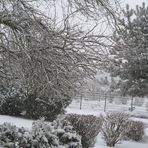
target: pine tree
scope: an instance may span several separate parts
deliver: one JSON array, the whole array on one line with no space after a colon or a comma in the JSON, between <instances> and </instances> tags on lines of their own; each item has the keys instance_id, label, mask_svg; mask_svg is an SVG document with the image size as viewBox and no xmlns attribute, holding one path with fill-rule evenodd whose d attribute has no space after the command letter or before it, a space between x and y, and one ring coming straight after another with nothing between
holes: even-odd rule
<instances>
[{"instance_id":1,"label":"pine tree","mask_svg":"<svg viewBox=\"0 0 148 148\"><path fill-rule=\"evenodd\" d=\"M118 19L118 26L119 26L114 33L113 38L114 45L113 48L111 48L110 52L113 56L115 58L110 59L110 63L111 63L109 68L113 76L118 76L122 79L121 87L123 95L128 94L132 96L144 96L148 94L148 89L147 91L148 83L148 41L147 43L148 37L148 7L145 6L144 2L141 7L136 5L136 9L130 9L128 5L127 6L125 10L123 11L124 17Z\"/></svg>"}]
</instances>

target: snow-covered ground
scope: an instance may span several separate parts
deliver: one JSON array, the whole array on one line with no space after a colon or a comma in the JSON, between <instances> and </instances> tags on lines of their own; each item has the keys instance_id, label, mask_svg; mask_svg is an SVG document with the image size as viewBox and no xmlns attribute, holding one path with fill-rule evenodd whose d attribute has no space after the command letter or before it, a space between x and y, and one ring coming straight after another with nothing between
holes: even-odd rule
<instances>
[{"instance_id":1,"label":"snow-covered ground","mask_svg":"<svg viewBox=\"0 0 148 148\"><path fill-rule=\"evenodd\" d=\"M146 142L147 141L143 142L139 143L139 142L128 141L124 141L120 143L116 145L115 144L115 148L148 148L148 141ZM101 137L100 133L97 138L97 140L94 148L110 148L106 146L102 138Z\"/></svg>"},{"instance_id":2,"label":"snow-covered ground","mask_svg":"<svg viewBox=\"0 0 148 148\"><path fill-rule=\"evenodd\" d=\"M116 145L115 148L148 148L148 119L146 119L136 118L132 117L133 120L138 120L144 122L146 127L145 132L145 136L143 141L142 142L124 141ZM100 116L99 115L104 112L100 110L96 107L94 106L94 102L89 101L90 106L86 106L80 110L78 104L74 103L69 106L66 110L67 110L67 113L86 114L91 114L96 116ZM5 122L9 122L18 127L24 127L30 129L32 125L33 120L29 120L20 118L12 117L8 116L0 115L0 124L4 123ZM107 147L104 142L100 134L97 137L96 143L94 148L107 148ZM123 109L124 107L124 105L120 107L120 112L122 107ZM95 105L98 106L98 104ZM147 113L148 115L148 112Z\"/></svg>"},{"instance_id":3,"label":"snow-covered ground","mask_svg":"<svg viewBox=\"0 0 148 148\"><path fill-rule=\"evenodd\" d=\"M28 129L30 129L32 126L33 120L29 120L21 118L14 117L10 116L0 115L0 124L3 124L4 122L8 122L12 124L17 126L18 127L24 127Z\"/></svg>"},{"instance_id":4,"label":"snow-covered ground","mask_svg":"<svg viewBox=\"0 0 148 148\"><path fill-rule=\"evenodd\" d=\"M84 111L85 109L88 110L88 109L91 110L98 112L103 112L104 110L105 104L105 100L100 100L102 101L96 100L87 100L83 99L82 101L82 105L81 107ZM130 107L131 107L131 100L129 100L128 99L127 104L122 104L119 100L121 99L117 98L114 98L114 101L111 103L109 103L108 99L106 102L106 111L119 111L119 110L121 111L128 112ZM134 114L132 113L140 114L146 114L148 118L148 112L145 107L145 106L148 101L148 99L146 100L145 101L142 106L138 106L134 105L135 109L134 107L134 112L131 113ZM70 104L69 108L72 109L80 109L80 100L78 99L76 100L75 100Z\"/></svg>"}]
</instances>

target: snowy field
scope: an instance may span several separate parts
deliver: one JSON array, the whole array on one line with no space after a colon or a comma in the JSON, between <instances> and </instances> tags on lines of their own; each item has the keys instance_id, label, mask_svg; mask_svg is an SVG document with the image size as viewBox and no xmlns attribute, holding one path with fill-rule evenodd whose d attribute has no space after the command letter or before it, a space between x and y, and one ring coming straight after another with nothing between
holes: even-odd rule
<instances>
[{"instance_id":1,"label":"snowy field","mask_svg":"<svg viewBox=\"0 0 148 148\"><path fill-rule=\"evenodd\" d=\"M97 103L95 108L94 103L95 105L94 101L86 101L89 105L84 107L84 105L81 110L79 109L78 102L74 102L66 109L67 111L67 113L85 114L89 114L93 115L98 116L102 113L104 112L98 108L98 104ZM124 141L123 141L115 146L115 148L148 148L148 119L136 118L132 117L133 120L138 120L144 122L146 128L145 129L145 136L143 141L142 142ZM9 122L18 127L24 127L30 129L32 124L33 120L29 120L20 118L13 117L0 115L0 124L5 122ZM93 148L107 148L107 147L104 142L100 134L97 137L95 147ZM120 108L120 112L124 107L124 106L123 104ZM148 112L147 113L148 115Z\"/></svg>"},{"instance_id":2,"label":"snowy field","mask_svg":"<svg viewBox=\"0 0 148 148\"><path fill-rule=\"evenodd\" d=\"M80 114L92 114L98 116L99 114L104 112L105 101L103 100L100 101L96 100L84 100L83 98L81 107L82 109L81 111L80 108L80 100L78 99L76 100L74 100L67 109L68 113L76 113L78 112ZM128 99L127 104L122 104L117 97L116 100L115 100L111 103L110 104L107 100L106 103L106 112L118 111L122 111L130 114L133 116L138 117L143 117L148 118L148 110L147 112L145 105L146 107L146 103L148 103L148 99L145 99L145 101L142 106L139 106L133 105L135 109L131 112L129 109L131 106L131 100L129 100Z\"/></svg>"}]
</instances>

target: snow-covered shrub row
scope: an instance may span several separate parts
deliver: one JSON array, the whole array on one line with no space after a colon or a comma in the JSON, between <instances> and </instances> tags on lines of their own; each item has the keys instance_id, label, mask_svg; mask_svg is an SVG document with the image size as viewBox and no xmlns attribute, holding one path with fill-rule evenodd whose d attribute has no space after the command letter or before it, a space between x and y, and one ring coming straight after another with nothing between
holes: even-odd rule
<instances>
[{"instance_id":1,"label":"snow-covered shrub row","mask_svg":"<svg viewBox=\"0 0 148 148\"><path fill-rule=\"evenodd\" d=\"M82 147L84 148L88 148L93 147L95 143L96 137L100 131L102 124L102 118L93 116L94 115L81 115L73 114L69 114L64 118L67 120L72 124L74 128L77 132L78 134L82 136L82 140L81 138L82 143Z\"/></svg>"},{"instance_id":2,"label":"snow-covered shrub row","mask_svg":"<svg viewBox=\"0 0 148 148\"><path fill-rule=\"evenodd\" d=\"M129 117L128 114L120 113L121 112L117 112L115 113L107 113L106 116L103 117L103 124L101 130L102 135L104 140L105 141L107 146L112 147L114 147L116 143L118 143L121 139L122 141L122 139L125 134L127 122Z\"/></svg>"},{"instance_id":3,"label":"snow-covered shrub row","mask_svg":"<svg viewBox=\"0 0 148 148\"><path fill-rule=\"evenodd\" d=\"M71 99L66 96L63 99L59 98L48 98L43 96L41 97L37 97L36 94L27 94L24 92L20 90L12 89L11 90L7 89L8 90L4 89L6 90L1 91L0 100L0 114L7 115L15 116L19 116L31 119L38 119L45 116L46 120L52 121L56 119L57 115L64 113L64 109L71 103Z\"/></svg>"},{"instance_id":4,"label":"snow-covered shrub row","mask_svg":"<svg viewBox=\"0 0 148 148\"><path fill-rule=\"evenodd\" d=\"M132 120L128 121L128 123L127 130L125 136L130 139L135 141L139 141L142 140L144 133L144 126L143 122L139 121L135 121Z\"/></svg>"},{"instance_id":5,"label":"snow-covered shrub row","mask_svg":"<svg viewBox=\"0 0 148 148\"><path fill-rule=\"evenodd\" d=\"M18 128L8 123L4 123L3 125L0 125L0 146L10 148L55 148L80 148L82 147L81 144L80 136L74 131L72 126L66 121L56 121L49 123L42 121L44 120L39 120L35 122L34 122L32 126L32 129L29 131L23 128Z\"/></svg>"}]
</instances>

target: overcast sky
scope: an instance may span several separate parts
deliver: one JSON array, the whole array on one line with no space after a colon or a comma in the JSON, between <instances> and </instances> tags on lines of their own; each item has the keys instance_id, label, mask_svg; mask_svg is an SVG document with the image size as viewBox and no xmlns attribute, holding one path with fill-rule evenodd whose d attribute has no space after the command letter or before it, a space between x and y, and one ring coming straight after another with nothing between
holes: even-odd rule
<instances>
[{"instance_id":1,"label":"overcast sky","mask_svg":"<svg viewBox=\"0 0 148 148\"><path fill-rule=\"evenodd\" d=\"M136 5L141 5L143 1L144 2L145 2L147 6L148 4L148 0L122 0L124 4L128 4L127 3L133 8L135 8Z\"/></svg>"}]
</instances>

